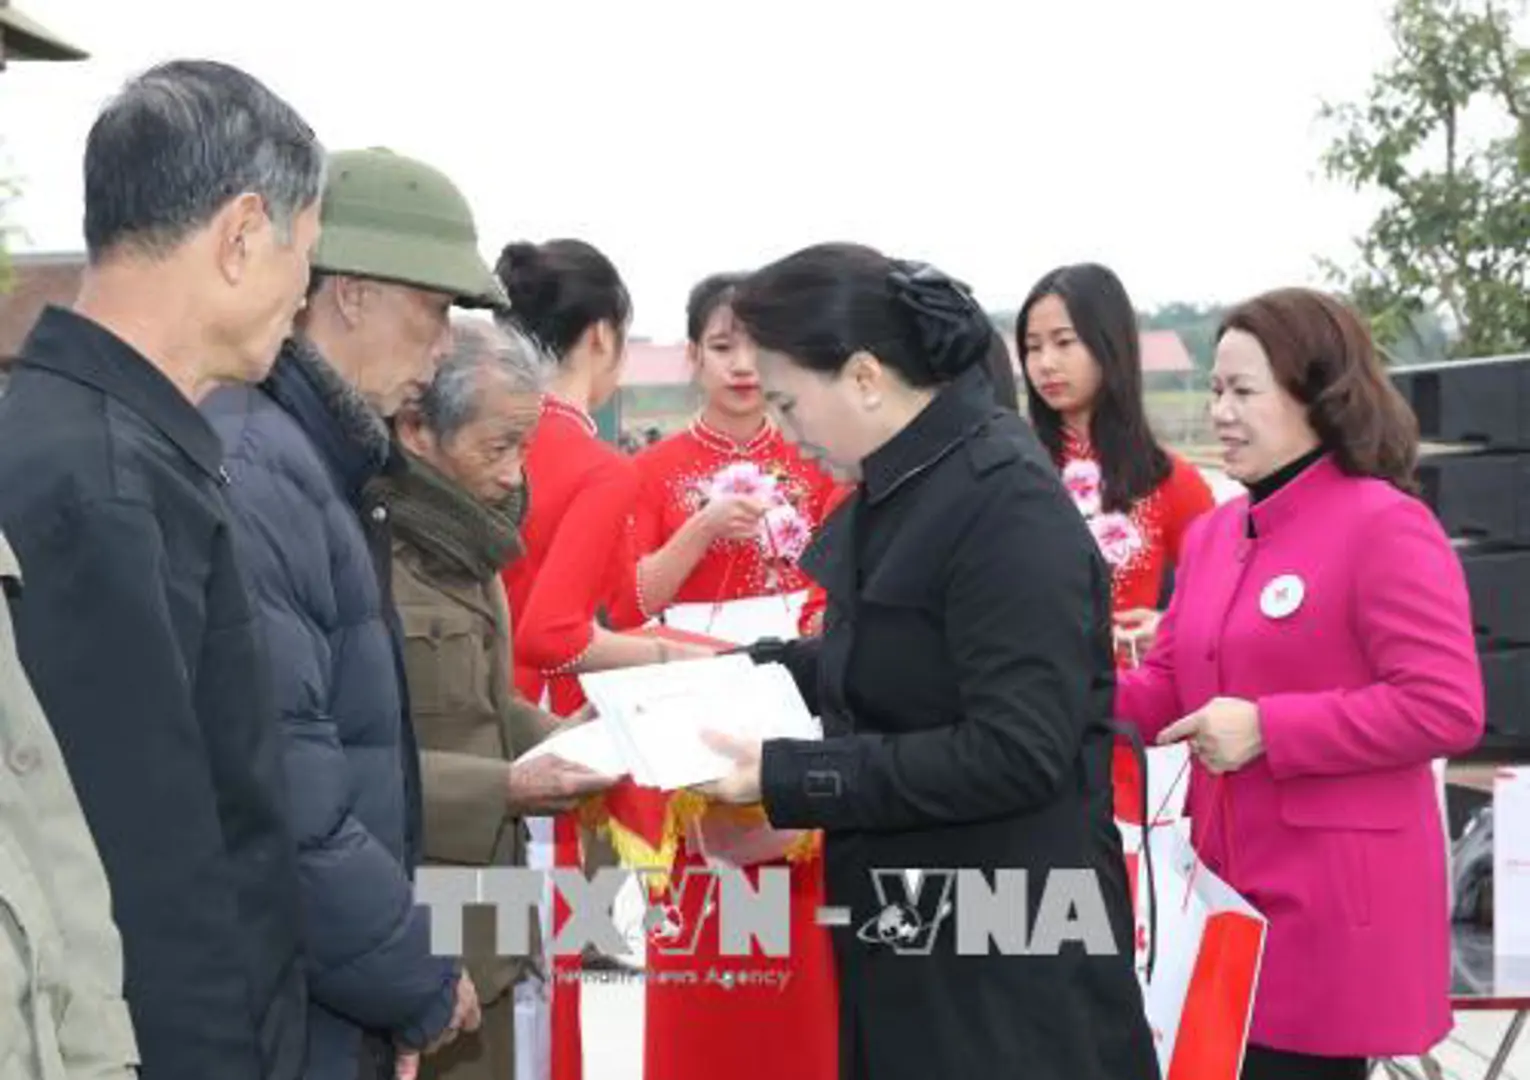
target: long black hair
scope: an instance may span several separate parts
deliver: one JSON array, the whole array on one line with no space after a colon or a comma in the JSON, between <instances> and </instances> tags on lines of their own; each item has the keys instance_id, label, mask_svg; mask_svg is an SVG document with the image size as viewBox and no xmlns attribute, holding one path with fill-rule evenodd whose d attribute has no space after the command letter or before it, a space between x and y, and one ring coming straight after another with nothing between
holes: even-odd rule
<instances>
[{"instance_id":1,"label":"long black hair","mask_svg":"<svg viewBox=\"0 0 1530 1080\"><path fill-rule=\"evenodd\" d=\"M1055 268L1037 282L1019 309L1015 333L1024 357L1029 313L1041 299L1053 295L1063 303L1077 336L1101 368L1101 383L1091 410L1089 439L1100 462L1103 508L1122 513L1168 478L1172 467L1167 453L1154 437L1146 415L1142 384L1140 337L1136 312L1122 283L1112 271L1098 264L1084 263ZM1026 366L1022 363L1030 419L1040 439L1058 465L1062 464L1064 448L1063 418L1037 392Z\"/></svg>"},{"instance_id":2,"label":"long black hair","mask_svg":"<svg viewBox=\"0 0 1530 1080\"><path fill-rule=\"evenodd\" d=\"M927 265L892 259L871 248L850 244L820 244L799 251L752 274L738 289L732 301L733 313L753 340L763 348L788 355L804 366L827 375L837 373L856 352L870 352L915 388L942 385L987 359L994 330L966 287Z\"/></svg>"},{"instance_id":3,"label":"long black hair","mask_svg":"<svg viewBox=\"0 0 1530 1080\"><path fill-rule=\"evenodd\" d=\"M558 358L565 357L589 327L606 320L620 336L624 334L633 309L628 291L612 262L594 246L576 239L558 239L539 244L514 242L504 246L495 270L512 303L505 318Z\"/></svg>"}]
</instances>

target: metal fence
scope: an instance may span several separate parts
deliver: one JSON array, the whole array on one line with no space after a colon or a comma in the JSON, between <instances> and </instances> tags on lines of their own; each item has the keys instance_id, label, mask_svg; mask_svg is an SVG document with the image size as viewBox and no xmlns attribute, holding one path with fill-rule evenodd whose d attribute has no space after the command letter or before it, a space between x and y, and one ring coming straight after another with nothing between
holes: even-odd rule
<instances>
[{"instance_id":1,"label":"metal fence","mask_svg":"<svg viewBox=\"0 0 1530 1080\"><path fill-rule=\"evenodd\" d=\"M1145 409L1154 433L1163 444L1177 451L1193 456L1214 451L1215 441L1209 418L1209 373L1197 370L1193 372L1148 375L1144 387ZM1022 412L1025 400L1022 394Z\"/></svg>"},{"instance_id":2,"label":"metal fence","mask_svg":"<svg viewBox=\"0 0 1530 1080\"><path fill-rule=\"evenodd\" d=\"M1149 421L1159 440L1169 447L1190 454L1213 446L1216 441L1212 431L1209 415L1210 397L1209 372L1198 370L1181 374L1148 376L1145 382L1145 404Z\"/></svg>"}]
</instances>

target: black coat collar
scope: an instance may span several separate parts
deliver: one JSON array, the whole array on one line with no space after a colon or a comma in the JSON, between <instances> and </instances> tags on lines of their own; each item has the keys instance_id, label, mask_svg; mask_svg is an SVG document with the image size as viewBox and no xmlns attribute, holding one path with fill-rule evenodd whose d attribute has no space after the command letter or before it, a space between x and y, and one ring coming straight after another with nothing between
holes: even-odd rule
<instances>
[{"instance_id":1,"label":"black coat collar","mask_svg":"<svg viewBox=\"0 0 1530 1080\"><path fill-rule=\"evenodd\" d=\"M980 368L972 368L943 387L911 422L862 462L862 487L867 503L875 505L889 496L911 478L927 469L964 442L973 431L992 418L996 410L991 387Z\"/></svg>"},{"instance_id":2,"label":"black coat collar","mask_svg":"<svg viewBox=\"0 0 1530 1080\"><path fill-rule=\"evenodd\" d=\"M96 322L67 309L51 305L45 309L22 348L18 365L47 371L88 386L122 403L152 425L199 469L213 479L222 480L223 449L215 431L194 405L160 369L127 343Z\"/></svg>"},{"instance_id":3,"label":"black coat collar","mask_svg":"<svg viewBox=\"0 0 1530 1080\"><path fill-rule=\"evenodd\" d=\"M833 596L851 596L858 587L858 531L867 512L968 441L974 433L1002 412L995 403L991 386L982 370L973 368L942 388L924 409L904 429L862 462L862 480L855 495L845 501L823 524L801 560L801 567Z\"/></svg>"}]
</instances>

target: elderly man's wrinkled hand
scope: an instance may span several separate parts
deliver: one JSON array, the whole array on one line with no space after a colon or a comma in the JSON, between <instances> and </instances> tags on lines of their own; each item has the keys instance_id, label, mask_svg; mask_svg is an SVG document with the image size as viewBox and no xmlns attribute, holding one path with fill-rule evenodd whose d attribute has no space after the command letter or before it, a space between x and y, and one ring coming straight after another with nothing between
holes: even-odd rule
<instances>
[{"instance_id":1,"label":"elderly man's wrinkled hand","mask_svg":"<svg viewBox=\"0 0 1530 1080\"><path fill-rule=\"evenodd\" d=\"M512 764L509 769L508 786L508 804L518 814L548 815L566 812L575 808L584 800L613 786L619 778L605 775L551 753Z\"/></svg>"}]
</instances>

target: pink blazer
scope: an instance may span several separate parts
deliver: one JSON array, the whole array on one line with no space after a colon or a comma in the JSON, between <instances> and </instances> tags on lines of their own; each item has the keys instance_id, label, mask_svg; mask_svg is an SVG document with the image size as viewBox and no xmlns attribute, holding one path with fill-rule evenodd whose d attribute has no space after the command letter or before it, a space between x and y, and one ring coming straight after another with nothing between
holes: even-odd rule
<instances>
[{"instance_id":1,"label":"pink blazer","mask_svg":"<svg viewBox=\"0 0 1530 1080\"><path fill-rule=\"evenodd\" d=\"M1254 701L1259 711L1265 754L1221 779L1193 765L1188 800L1194 843L1206 863L1269 919L1250 1041L1268 1048L1332 1056L1403 1055L1431 1048L1450 1031L1450 946L1444 836L1430 760L1466 751L1478 742L1484 725L1483 693L1463 572L1440 525L1425 505L1381 481L1349 477L1326 457L1252 509L1246 495L1216 508L1193 526L1182 553L1173 600L1143 667L1121 674L1116 709L1151 741L1168 724L1220 695Z\"/></svg>"}]
</instances>

